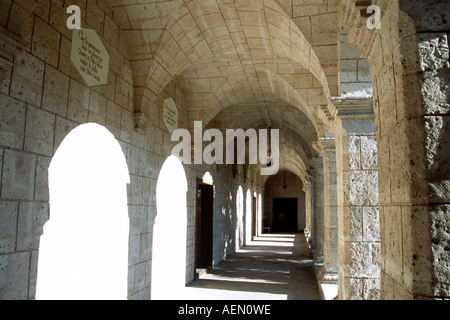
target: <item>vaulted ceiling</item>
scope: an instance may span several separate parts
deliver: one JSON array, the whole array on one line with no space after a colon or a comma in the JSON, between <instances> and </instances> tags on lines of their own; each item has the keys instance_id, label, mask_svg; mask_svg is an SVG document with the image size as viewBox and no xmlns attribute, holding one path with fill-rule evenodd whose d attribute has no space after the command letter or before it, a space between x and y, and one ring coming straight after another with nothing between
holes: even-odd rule
<instances>
[{"instance_id":1,"label":"vaulted ceiling","mask_svg":"<svg viewBox=\"0 0 450 320\"><path fill-rule=\"evenodd\" d=\"M305 178L313 157L318 156L312 145L324 132L324 126L318 114L330 107L330 97L339 95L338 64L339 59L338 4L338 0L169 0L165 1L147 0L108 0L114 19L121 27L121 35L128 43L128 53L133 72L136 112L145 113L156 103L156 99L168 83L174 82L182 90L189 119L189 127L197 120L218 128L261 128L270 126L280 129L282 165Z\"/></svg>"}]
</instances>

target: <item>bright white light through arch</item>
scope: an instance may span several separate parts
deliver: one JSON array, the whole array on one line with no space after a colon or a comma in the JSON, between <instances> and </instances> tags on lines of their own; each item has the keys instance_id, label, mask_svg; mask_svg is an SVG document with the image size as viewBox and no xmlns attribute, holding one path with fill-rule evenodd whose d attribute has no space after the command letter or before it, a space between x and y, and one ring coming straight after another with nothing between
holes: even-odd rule
<instances>
[{"instance_id":1,"label":"bright white light through arch","mask_svg":"<svg viewBox=\"0 0 450 320\"><path fill-rule=\"evenodd\" d=\"M181 162L176 156L170 156L166 160L160 172L157 183L156 191L157 213L153 230L153 242L151 279L151 300L173 300L184 289L186 282L186 269L187 203L186 197L187 187L187 181L185 172Z\"/></svg>"},{"instance_id":2,"label":"bright white light through arch","mask_svg":"<svg viewBox=\"0 0 450 320\"><path fill-rule=\"evenodd\" d=\"M244 245L244 197L243 190L242 186L239 186L237 191L236 192L236 204L237 220L235 234L235 242L236 246L235 249L237 253Z\"/></svg>"},{"instance_id":3,"label":"bright white light through arch","mask_svg":"<svg viewBox=\"0 0 450 320\"><path fill-rule=\"evenodd\" d=\"M52 160L49 169L50 220L45 225L40 241L36 295L36 299L67 300L118 300L127 298L128 247L129 243L129 225L126 186L129 181L129 175L125 157L118 142L106 128L96 124L84 124L71 131L63 141Z\"/></svg>"},{"instance_id":4,"label":"bright white light through arch","mask_svg":"<svg viewBox=\"0 0 450 320\"><path fill-rule=\"evenodd\" d=\"M246 195L246 201L245 222L245 245L249 245L251 243L252 239L252 220L253 216L252 207L252 193L250 189L248 189Z\"/></svg>"},{"instance_id":5,"label":"bright white light through arch","mask_svg":"<svg viewBox=\"0 0 450 320\"><path fill-rule=\"evenodd\" d=\"M206 172L203 176L202 181L206 184L213 185L213 178L210 172Z\"/></svg>"}]
</instances>

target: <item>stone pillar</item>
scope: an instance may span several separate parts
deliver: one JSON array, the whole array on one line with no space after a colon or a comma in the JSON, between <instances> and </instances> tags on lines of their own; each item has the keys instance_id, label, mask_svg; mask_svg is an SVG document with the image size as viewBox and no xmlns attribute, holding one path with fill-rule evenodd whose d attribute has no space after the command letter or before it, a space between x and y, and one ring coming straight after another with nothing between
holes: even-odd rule
<instances>
[{"instance_id":1,"label":"stone pillar","mask_svg":"<svg viewBox=\"0 0 450 320\"><path fill-rule=\"evenodd\" d=\"M323 258L324 250L323 252L324 229L324 218L323 214L324 210L323 187L323 157L319 157L314 160L314 180L315 184L314 193L314 216L315 228L314 241L315 245L314 260L314 265L317 271L320 269L323 263Z\"/></svg>"},{"instance_id":2,"label":"stone pillar","mask_svg":"<svg viewBox=\"0 0 450 320\"><path fill-rule=\"evenodd\" d=\"M336 151L338 198L338 234L339 300L358 299L378 299L380 288L380 254L381 250L378 189L378 172L376 131L371 100L334 100L339 113L334 130L336 138Z\"/></svg>"},{"instance_id":3,"label":"stone pillar","mask_svg":"<svg viewBox=\"0 0 450 320\"><path fill-rule=\"evenodd\" d=\"M366 20L361 18L359 8L355 8L356 0L341 1L341 23L350 26L349 41L362 49L362 57L368 58L373 82L379 156L379 187L382 249L381 272L381 299L417 299L450 298L449 268L450 254L448 248L448 218L450 210L450 172L449 168L450 158L450 126L448 121L450 96L448 85L450 77L449 55L450 2L438 0L421 1L401 0L382 0L376 1L382 12L381 30L368 30L365 26Z\"/></svg>"},{"instance_id":4,"label":"stone pillar","mask_svg":"<svg viewBox=\"0 0 450 320\"><path fill-rule=\"evenodd\" d=\"M336 161L336 154L335 141L334 137L320 139L321 150L324 161L324 264L319 273L319 284L338 284L338 249L337 245L338 235L338 213L337 190Z\"/></svg>"},{"instance_id":5,"label":"stone pillar","mask_svg":"<svg viewBox=\"0 0 450 320\"><path fill-rule=\"evenodd\" d=\"M310 250L312 249L312 234L311 230L312 226L312 195L311 176L308 176L308 181L304 184L303 189L305 193L305 227L304 234Z\"/></svg>"}]
</instances>

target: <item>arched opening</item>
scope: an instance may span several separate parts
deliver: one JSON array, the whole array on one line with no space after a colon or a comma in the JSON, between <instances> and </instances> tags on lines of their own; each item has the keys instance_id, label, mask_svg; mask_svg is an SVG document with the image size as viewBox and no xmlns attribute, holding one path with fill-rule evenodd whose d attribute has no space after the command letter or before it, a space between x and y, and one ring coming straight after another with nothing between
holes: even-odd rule
<instances>
[{"instance_id":1,"label":"arched opening","mask_svg":"<svg viewBox=\"0 0 450 320\"><path fill-rule=\"evenodd\" d=\"M242 186L239 186L236 193L236 202L237 224L235 234L236 251L237 251L244 246L244 195L243 191Z\"/></svg>"},{"instance_id":2,"label":"arched opening","mask_svg":"<svg viewBox=\"0 0 450 320\"><path fill-rule=\"evenodd\" d=\"M263 223L266 228L272 232L293 232L304 231L306 225L305 210L305 194L303 190L303 183L299 177L289 171L284 170L266 180L264 196L265 206L264 219Z\"/></svg>"},{"instance_id":3,"label":"arched opening","mask_svg":"<svg viewBox=\"0 0 450 320\"><path fill-rule=\"evenodd\" d=\"M187 184L186 175L181 161L176 156L170 156L166 160L160 172L157 183L156 191L157 213L153 230L153 240L151 281L151 299L156 300L173 299L175 293L185 287L186 281L186 252L187 204L186 200Z\"/></svg>"},{"instance_id":4,"label":"arched opening","mask_svg":"<svg viewBox=\"0 0 450 320\"><path fill-rule=\"evenodd\" d=\"M50 220L45 224L40 243L36 299L127 299L127 291L129 225L126 186L129 181L128 168L120 145L108 130L98 124L84 124L75 129L65 138L52 160L49 170Z\"/></svg>"},{"instance_id":5,"label":"arched opening","mask_svg":"<svg viewBox=\"0 0 450 320\"><path fill-rule=\"evenodd\" d=\"M251 243L252 239L252 225L253 213L252 209L253 205L253 200L252 193L250 189L248 189L246 194L246 198L245 225L245 244L247 245Z\"/></svg>"},{"instance_id":6,"label":"arched opening","mask_svg":"<svg viewBox=\"0 0 450 320\"><path fill-rule=\"evenodd\" d=\"M214 234L213 230L214 216L214 186L212 177L209 172L204 175L202 179L198 179L196 193L196 208L195 231L195 268L197 273L201 273L208 269L212 268L213 264L213 240Z\"/></svg>"}]
</instances>

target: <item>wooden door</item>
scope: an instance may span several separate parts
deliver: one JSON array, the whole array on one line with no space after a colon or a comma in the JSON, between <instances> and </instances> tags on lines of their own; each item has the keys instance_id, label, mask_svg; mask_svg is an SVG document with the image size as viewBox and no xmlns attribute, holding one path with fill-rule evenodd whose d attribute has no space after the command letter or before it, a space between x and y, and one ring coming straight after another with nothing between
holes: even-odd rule
<instances>
[{"instance_id":1,"label":"wooden door","mask_svg":"<svg viewBox=\"0 0 450 320\"><path fill-rule=\"evenodd\" d=\"M197 205L196 228L196 255L195 253L196 260L195 264L196 268L208 268L212 266L213 254L213 203L214 197L213 190L213 186L202 183L198 183L197 192Z\"/></svg>"}]
</instances>

